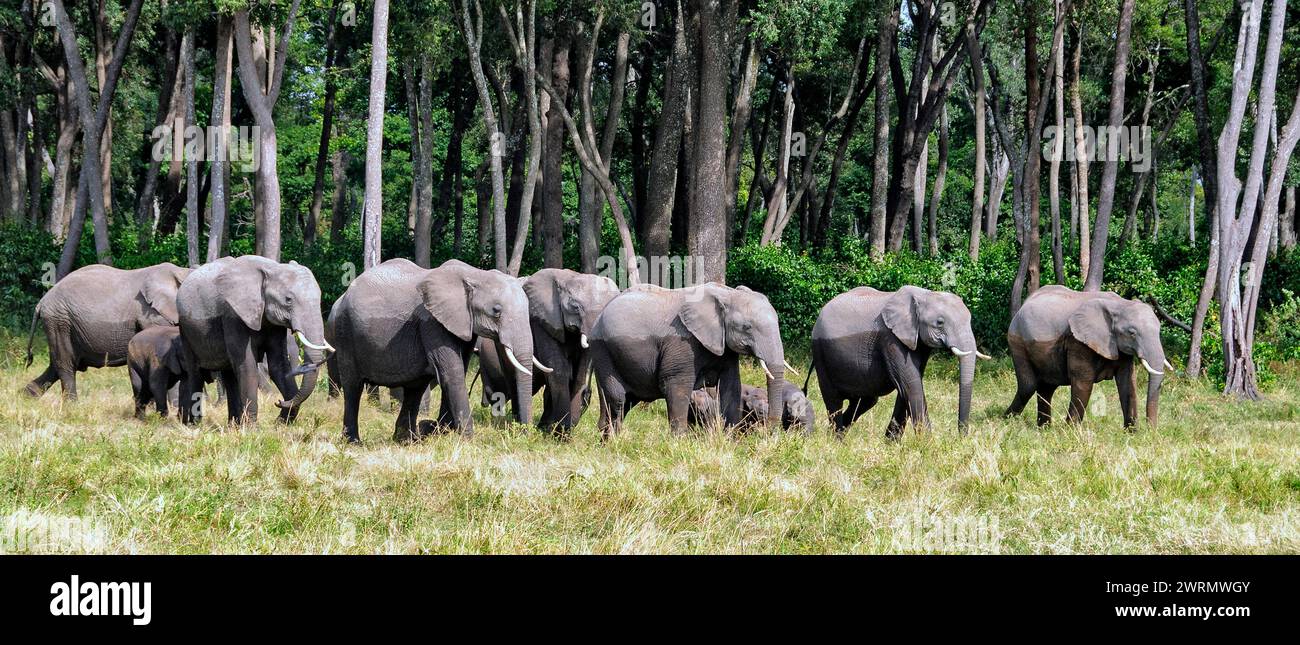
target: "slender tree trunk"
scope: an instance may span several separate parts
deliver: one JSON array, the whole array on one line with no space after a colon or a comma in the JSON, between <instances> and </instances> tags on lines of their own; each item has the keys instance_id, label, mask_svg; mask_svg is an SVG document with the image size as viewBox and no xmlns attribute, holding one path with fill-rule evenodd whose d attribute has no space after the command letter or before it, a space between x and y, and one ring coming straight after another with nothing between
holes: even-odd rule
<instances>
[{"instance_id":1,"label":"slender tree trunk","mask_svg":"<svg viewBox=\"0 0 1300 645\"><path fill-rule=\"evenodd\" d=\"M420 78L418 88L418 109L420 133L419 193L414 231L415 241L414 248L417 265L431 269L432 220L433 210L432 162L434 149L433 96L432 90L433 64L429 54L425 53L420 56Z\"/></svg>"},{"instance_id":2,"label":"slender tree trunk","mask_svg":"<svg viewBox=\"0 0 1300 645\"><path fill-rule=\"evenodd\" d=\"M1081 57L1083 37L1083 24L1077 24L1075 31L1075 45L1072 57L1071 100L1072 116L1074 124L1073 135L1075 150L1075 194L1072 199L1078 206L1079 259L1081 274L1085 280L1090 273L1092 228L1089 199L1089 162L1081 95Z\"/></svg>"},{"instance_id":3,"label":"slender tree trunk","mask_svg":"<svg viewBox=\"0 0 1300 645\"><path fill-rule=\"evenodd\" d=\"M1056 47L1055 52L1055 71L1052 77L1053 87L1054 121L1056 127L1049 170L1049 193L1052 235L1052 243L1054 278L1055 284L1065 284L1065 274L1060 199L1060 171L1066 137L1064 130L1064 47ZM1055 22L1065 21L1063 0L1055 0Z\"/></svg>"},{"instance_id":4,"label":"slender tree trunk","mask_svg":"<svg viewBox=\"0 0 1300 645\"><path fill-rule=\"evenodd\" d=\"M1108 151L1107 158L1104 162L1099 192L1099 201L1092 243L1090 264L1084 288L1088 291L1100 291L1104 278L1104 265L1118 169L1118 160L1113 151ZM1120 0L1118 29L1116 33L1115 56L1110 93L1110 106L1108 123L1111 133L1123 126L1127 69L1131 45L1131 30L1135 1L1131 0Z\"/></svg>"},{"instance_id":5,"label":"slender tree trunk","mask_svg":"<svg viewBox=\"0 0 1300 645\"><path fill-rule=\"evenodd\" d=\"M972 262L978 262L979 258L985 193L987 152L986 151L986 92L984 82L982 55L980 51L978 39L973 32L968 32L966 36L969 65L972 79L973 97L974 157L973 190L968 253Z\"/></svg>"},{"instance_id":6,"label":"slender tree trunk","mask_svg":"<svg viewBox=\"0 0 1300 645\"><path fill-rule=\"evenodd\" d=\"M480 53L483 34L483 15L471 12L469 0L461 0L461 15L463 26L463 33L467 43L471 70L479 96L479 104L489 147L488 154L492 201L492 222L496 268L505 271L507 267L505 192L502 159L505 149L504 137L499 129L490 94L490 89L483 67ZM480 193L480 210L482 207L482 193ZM484 237L481 231L480 240Z\"/></svg>"},{"instance_id":7,"label":"slender tree trunk","mask_svg":"<svg viewBox=\"0 0 1300 645\"><path fill-rule=\"evenodd\" d=\"M362 221L363 241L363 261L365 270L381 263L381 237L383 206L382 189L383 127L387 73L388 0L375 0L373 12L372 44L365 173L365 192Z\"/></svg>"},{"instance_id":8,"label":"slender tree trunk","mask_svg":"<svg viewBox=\"0 0 1300 645\"><path fill-rule=\"evenodd\" d=\"M1216 291L1219 267L1218 180L1217 156L1210 122L1204 61L1201 53L1199 15L1196 0L1184 0L1187 46L1190 74L1192 82L1193 108L1196 126L1205 206L1210 234L1207 268L1197 303L1192 326L1189 355L1186 373L1189 377L1200 378L1202 355L1201 347L1205 322L1213 295Z\"/></svg>"},{"instance_id":9,"label":"slender tree trunk","mask_svg":"<svg viewBox=\"0 0 1300 645\"><path fill-rule=\"evenodd\" d=\"M886 247L886 222L889 203L890 121L890 79L882 66L891 60L899 22L900 2L883 2L881 8L881 18L878 28L875 59L880 72L876 74L875 101L875 126L873 152L874 161L871 197L870 256L875 259L882 257Z\"/></svg>"},{"instance_id":10,"label":"slender tree trunk","mask_svg":"<svg viewBox=\"0 0 1300 645\"><path fill-rule=\"evenodd\" d=\"M551 268L562 268L564 264L563 251L564 245L563 222L563 184L564 122L556 103L562 103L568 100L570 81L570 52L572 39L566 30L553 41L550 69L550 81L556 92L556 98L548 101L542 176L543 186L542 231L544 266Z\"/></svg>"},{"instance_id":11,"label":"slender tree trunk","mask_svg":"<svg viewBox=\"0 0 1300 645\"><path fill-rule=\"evenodd\" d=\"M948 167L949 153L949 127L947 109L945 105L941 110L938 148L937 171L928 210L928 234L929 252L931 257L937 257L939 253L937 213L943 195Z\"/></svg>"},{"instance_id":12,"label":"slender tree trunk","mask_svg":"<svg viewBox=\"0 0 1300 645\"><path fill-rule=\"evenodd\" d=\"M231 121L230 111L231 77L233 41L233 24L231 19L217 16L216 46L214 62L213 100L209 125L216 128L216 136L210 137L209 152L211 157L209 182L211 199L208 232L207 262L213 262L224 255L226 246L228 186L226 181L228 164L227 135Z\"/></svg>"},{"instance_id":13,"label":"slender tree trunk","mask_svg":"<svg viewBox=\"0 0 1300 645\"><path fill-rule=\"evenodd\" d=\"M656 127L648 178L648 193L651 197L641 215L643 250L648 257L662 257L668 254L670 241L671 219L675 204L675 189L677 182L679 154L682 145L683 125L689 88L687 67L689 58L685 36L686 17L679 0L674 29L673 51L663 90L663 106Z\"/></svg>"},{"instance_id":14,"label":"slender tree trunk","mask_svg":"<svg viewBox=\"0 0 1300 645\"><path fill-rule=\"evenodd\" d=\"M329 148L332 131L337 90L336 70L338 59L341 55L341 48L336 45L337 37L336 33L339 22L338 12L340 0L332 0L326 31L325 86L325 93L322 111L321 132L315 164L311 206L304 227L304 243L309 246L315 243L318 233L318 224L323 203L324 181L327 162L329 158Z\"/></svg>"},{"instance_id":15,"label":"slender tree trunk","mask_svg":"<svg viewBox=\"0 0 1300 645\"><path fill-rule=\"evenodd\" d=\"M203 263L200 254L201 220L199 209L199 160L194 153L186 154L187 183L186 187L187 257L189 266L196 267ZM195 124L195 96L196 74L194 33L190 30L185 33L182 40L182 58L184 69L184 100L185 120L187 124Z\"/></svg>"}]
</instances>

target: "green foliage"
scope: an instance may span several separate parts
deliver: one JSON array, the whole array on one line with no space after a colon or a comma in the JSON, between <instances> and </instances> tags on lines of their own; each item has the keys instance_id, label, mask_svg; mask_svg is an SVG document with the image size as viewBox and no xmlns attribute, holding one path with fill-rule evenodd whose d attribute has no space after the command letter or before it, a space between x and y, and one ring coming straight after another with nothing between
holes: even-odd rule
<instances>
[{"instance_id":1,"label":"green foliage","mask_svg":"<svg viewBox=\"0 0 1300 645\"><path fill-rule=\"evenodd\" d=\"M53 277L53 267L58 263L60 248L46 231L11 223L0 227L0 274L5 277L0 283L0 324L11 329L21 329L25 332L36 304L45 292L45 282Z\"/></svg>"}]
</instances>

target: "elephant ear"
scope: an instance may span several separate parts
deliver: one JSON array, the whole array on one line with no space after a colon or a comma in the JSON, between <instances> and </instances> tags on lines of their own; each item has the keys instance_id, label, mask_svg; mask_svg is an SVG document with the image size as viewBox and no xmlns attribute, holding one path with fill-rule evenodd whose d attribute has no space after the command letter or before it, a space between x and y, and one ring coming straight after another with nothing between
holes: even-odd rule
<instances>
[{"instance_id":1,"label":"elephant ear","mask_svg":"<svg viewBox=\"0 0 1300 645\"><path fill-rule=\"evenodd\" d=\"M459 271L454 268L440 268L429 271L428 275L420 284L419 288L423 304L433 317L449 331L463 341L468 342L474 336L468 302L469 292L472 288Z\"/></svg>"},{"instance_id":2,"label":"elephant ear","mask_svg":"<svg viewBox=\"0 0 1300 645\"><path fill-rule=\"evenodd\" d=\"M684 301L678 317L695 338L707 349L715 355L721 356L726 350L724 323L726 312L726 304L719 292L719 288L713 285L707 285L690 290L684 297Z\"/></svg>"},{"instance_id":3,"label":"elephant ear","mask_svg":"<svg viewBox=\"0 0 1300 645\"><path fill-rule=\"evenodd\" d=\"M165 270L154 271L144 282L140 293L145 302L167 321L170 325L178 325L179 317L176 304L176 294L181 283L191 270L174 267L171 271Z\"/></svg>"},{"instance_id":4,"label":"elephant ear","mask_svg":"<svg viewBox=\"0 0 1300 645\"><path fill-rule=\"evenodd\" d=\"M886 302L881 315L884 323L909 350L916 350L919 335L915 305L915 294L908 290L900 290Z\"/></svg>"},{"instance_id":5,"label":"elephant ear","mask_svg":"<svg viewBox=\"0 0 1300 645\"><path fill-rule=\"evenodd\" d=\"M1112 328L1110 307L1103 299L1094 299L1080 306L1070 317L1068 322L1071 333L1075 338L1108 360L1115 360L1119 358L1119 351Z\"/></svg>"},{"instance_id":6,"label":"elephant ear","mask_svg":"<svg viewBox=\"0 0 1300 645\"><path fill-rule=\"evenodd\" d=\"M165 364L168 370L173 374L178 376L183 374L182 363L181 365L182 341L178 332L170 345L165 361Z\"/></svg>"},{"instance_id":7,"label":"elephant ear","mask_svg":"<svg viewBox=\"0 0 1300 645\"><path fill-rule=\"evenodd\" d=\"M224 267L215 279L218 293L223 294L229 308L251 331L260 331L262 324L265 306L263 285L267 276L264 268L241 266L233 264Z\"/></svg>"},{"instance_id":8,"label":"elephant ear","mask_svg":"<svg viewBox=\"0 0 1300 645\"><path fill-rule=\"evenodd\" d=\"M532 275L523 281L523 287L529 302L530 318L540 323L547 333L558 341L563 341L565 333L563 318L561 282L556 271L543 271Z\"/></svg>"}]
</instances>

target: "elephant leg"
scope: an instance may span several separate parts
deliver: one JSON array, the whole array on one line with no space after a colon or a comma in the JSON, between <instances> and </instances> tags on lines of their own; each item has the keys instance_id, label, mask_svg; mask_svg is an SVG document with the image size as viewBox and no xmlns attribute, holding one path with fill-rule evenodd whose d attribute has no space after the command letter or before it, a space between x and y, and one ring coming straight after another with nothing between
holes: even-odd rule
<instances>
[{"instance_id":1,"label":"elephant leg","mask_svg":"<svg viewBox=\"0 0 1300 645\"><path fill-rule=\"evenodd\" d=\"M886 346L885 353L886 361L890 376L898 393L896 409L900 402L908 407L907 414L917 431L929 430L929 424L923 380L925 358L907 349L899 342ZM902 426L897 430L902 433Z\"/></svg>"},{"instance_id":2,"label":"elephant leg","mask_svg":"<svg viewBox=\"0 0 1300 645\"><path fill-rule=\"evenodd\" d=\"M1078 379L1071 382L1071 399L1068 416L1068 420L1072 423L1078 423L1082 421L1085 411L1090 399L1093 387L1092 381L1088 379Z\"/></svg>"},{"instance_id":3,"label":"elephant leg","mask_svg":"<svg viewBox=\"0 0 1300 645\"><path fill-rule=\"evenodd\" d=\"M223 369L220 374L220 382L226 393L227 421L240 419L244 411L243 394L240 388L240 380L237 372L233 369Z\"/></svg>"},{"instance_id":4,"label":"elephant leg","mask_svg":"<svg viewBox=\"0 0 1300 645\"><path fill-rule=\"evenodd\" d=\"M230 415L228 420L238 423L255 423L258 415L259 374L257 357L247 331L242 329L233 329L234 325L227 325L224 342L231 369L237 378L234 388L226 393L231 403L228 407Z\"/></svg>"},{"instance_id":5,"label":"elephant leg","mask_svg":"<svg viewBox=\"0 0 1300 645\"><path fill-rule=\"evenodd\" d=\"M50 338L51 363L54 367L63 390L62 395L65 400L77 400L76 374L77 360L70 336L66 333L55 332Z\"/></svg>"},{"instance_id":6,"label":"elephant leg","mask_svg":"<svg viewBox=\"0 0 1300 645\"><path fill-rule=\"evenodd\" d=\"M1133 428L1137 422L1138 408L1136 374L1133 363L1130 359L1129 361L1122 361L1115 375L1118 396L1122 411L1124 428L1129 429Z\"/></svg>"},{"instance_id":7,"label":"elephant leg","mask_svg":"<svg viewBox=\"0 0 1300 645\"><path fill-rule=\"evenodd\" d=\"M600 409L598 425L603 439L608 439L615 434L621 432L622 424L628 409L625 386L613 375L597 379L600 398Z\"/></svg>"},{"instance_id":8,"label":"elephant leg","mask_svg":"<svg viewBox=\"0 0 1300 645\"><path fill-rule=\"evenodd\" d=\"M469 405L464 358L452 347L443 347L436 350L432 359L437 371L441 393L443 413L440 413L440 425L457 430L467 438L472 437L473 433L472 417Z\"/></svg>"},{"instance_id":9,"label":"elephant leg","mask_svg":"<svg viewBox=\"0 0 1300 645\"><path fill-rule=\"evenodd\" d=\"M40 397L47 390L50 385L59 380L59 373L52 363L37 377L26 385L25 390L27 394L33 397Z\"/></svg>"},{"instance_id":10,"label":"elephant leg","mask_svg":"<svg viewBox=\"0 0 1300 645\"><path fill-rule=\"evenodd\" d=\"M284 401L290 401L297 397L299 388L293 377L289 376L293 368L288 355L287 336L275 335L270 341L270 347L267 353L267 367L270 378L281 394ZM280 409L278 417L281 422L290 423L295 420L299 410L299 405L289 409Z\"/></svg>"},{"instance_id":11,"label":"elephant leg","mask_svg":"<svg viewBox=\"0 0 1300 645\"><path fill-rule=\"evenodd\" d=\"M340 388L342 392L344 405L343 420L343 439L349 443L360 444L358 417L361 399L363 392L363 385L358 378L340 382Z\"/></svg>"},{"instance_id":12,"label":"elephant leg","mask_svg":"<svg viewBox=\"0 0 1300 645\"><path fill-rule=\"evenodd\" d=\"M134 414L137 419L143 419L145 415L145 410L149 401L149 392L142 376L134 366L129 368L129 374L133 392L134 408Z\"/></svg>"},{"instance_id":13,"label":"elephant leg","mask_svg":"<svg viewBox=\"0 0 1300 645\"><path fill-rule=\"evenodd\" d=\"M1037 403L1037 425L1040 427L1045 426L1050 424L1052 419L1052 399L1057 388L1053 385L1041 385L1036 389Z\"/></svg>"},{"instance_id":14,"label":"elephant leg","mask_svg":"<svg viewBox=\"0 0 1300 645\"><path fill-rule=\"evenodd\" d=\"M1004 413L1004 418L1009 418L1020 414L1037 390L1037 379L1027 357L1013 345L1011 351L1017 384L1017 390L1012 402Z\"/></svg>"},{"instance_id":15,"label":"elephant leg","mask_svg":"<svg viewBox=\"0 0 1300 645\"><path fill-rule=\"evenodd\" d=\"M683 382L675 382L667 385L664 390L671 433L676 436L685 435L689 429L688 420L691 389L690 384Z\"/></svg>"},{"instance_id":16,"label":"elephant leg","mask_svg":"<svg viewBox=\"0 0 1300 645\"><path fill-rule=\"evenodd\" d=\"M418 428L418 416L422 395L428 384L425 380L424 382L402 388L402 400L394 431L394 440L400 443L408 443L419 438L420 434Z\"/></svg>"},{"instance_id":17,"label":"elephant leg","mask_svg":"<svg viewBox=\"0 0 1300 645\"><path fill-rule=\"evenodd\" d=\"M168 399L167 392L169 388L169 374L164 367L159 366L159 368L152 371L149 377L149 386L154 405L159 415L165 419L168 415Z\"/></svg>"},{"instance_id":18,"label":"elephant leg","mask_svg":"<svg viewBox=\"0 0 1300 645\"><path fill-rule=\"evenodd\" d=\"M896 440L900 438L903 433L910 415L910 406L904 394L900 391L896 397L893 413L887 427L885 435L887 439Z\"/></svg>"},{"instance_id":19,"label":"elephant leg","mask_svg":"<svg viewBox=\"0 0 1300 645\"><path fill-rule=\"evenodd\" d=\"M556 382L549 382L544 386L543 401L543 412L539 425L543 430L550 433L558 438L567 438L570 432L576 423L576 419L572 413L573 403L567 378Z\"/></svg>"},{"instance_id":20,"label":"elephant leg","mask_svg":"<svg viewBox=\"0 0 1300 645\"><path fill-rule=\"evenodd\" d=\"M843 409L846 399L844 395L830 382L822 380L820 389L825 407L828 413L828 418L837 436L842 437L850 422L845 421L847 411Z\"/></svg>"},{"instance_id":21,"label":"elephant leg","mask_svg":"<svg viewBox=\"0 0 1300 645\"><path fill-rule=\"evenodd\" d=\"M719 410L727 428L732 428L739 424L741 416L741 385L738 360L734 360L719 373L718 394ZM756 420L756 425L762 425L766 419ZM689 391L687 395L689 404Z\"/></svg>"}]
</instances>

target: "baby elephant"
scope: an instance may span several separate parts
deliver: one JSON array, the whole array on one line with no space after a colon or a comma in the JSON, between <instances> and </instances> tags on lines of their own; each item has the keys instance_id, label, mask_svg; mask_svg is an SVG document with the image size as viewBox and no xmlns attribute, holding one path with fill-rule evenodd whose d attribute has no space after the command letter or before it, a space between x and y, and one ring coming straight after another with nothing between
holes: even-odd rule
<instances>
[{"instance_id":1,"label":"baby elephant","mask_svg":"<svg viewBox=\"0 0 1300 645\"><path fill-rule=\"evenodd\" d=\"M791 383L781 380L781 389L783 401L782 427L787 430L798 427L806 434L812 433L813 425L813 410L811 404L805 395ZM769 404L767 392L762 388L741 384L741 406L739 427L748 429L762 425L769 413ZM701 388L692 392L689 423L693 425L703 425L715 419L720 413L713 388Z\"/></svg>"},{"instance_id":2,"label":"baby elephant","mask_svg":"<svg viewBox=\"0 0 1300 645\"><path fill-rule=\"evenodd\" d=\"M184 377L182 365L182 342L179 327L171 326L156 326L144 330L134 335L128 343L128 365L135 403L135 416L144 419L146 406L152 401L161 417L168 417L168 391Z\"/></svg>"}]
</instances>

